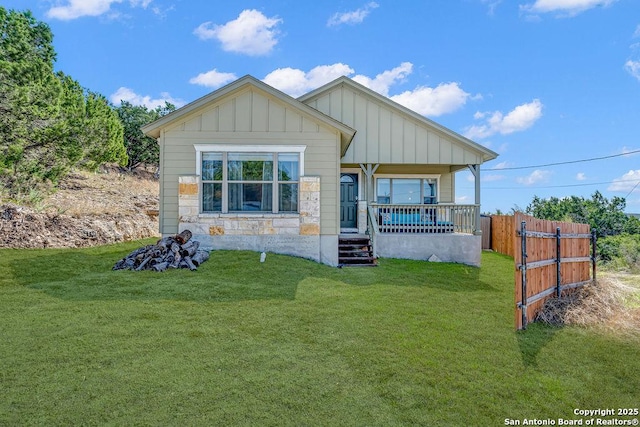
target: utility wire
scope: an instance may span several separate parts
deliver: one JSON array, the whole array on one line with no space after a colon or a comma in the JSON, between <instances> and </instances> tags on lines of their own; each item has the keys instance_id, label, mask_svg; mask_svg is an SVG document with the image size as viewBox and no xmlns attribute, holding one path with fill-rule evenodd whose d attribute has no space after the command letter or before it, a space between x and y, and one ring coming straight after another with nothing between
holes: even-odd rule
<instances>
[{"instance_id":1,"label":"utility wire","mask_svg":"<svg viewBox=\"0 0 640 427\"><path fill-rule=\"evenodd\" d=\"M626 197L630 195L640 183L640 179L636 180L632 180L614 181L593 183L575 184L560 185L546 186L535 186L529 187L525 186L513 187L482 187L483 190L522 190L525 188L531 188L532 190L554 188L578 187L585 186L589 186L609 184L625 182L631 183L636 182L636 184Z\"/></svg>"},{"instance_id":2,"label":"utility wire","mask_svg":"<svg viewBox=\"0 0 640 427\"><path fill-rule=\"evenodd\" d=\"M526 166L497 168L499 167L492 168L482 169L486 171L511 170L515 170L535 168L545 167L577 163L594 161L606 159L640 153L640 149L637 150L635 150L619 154L612 155L600 157L592 158L577 160L552 163L538 165Z\"/></svg>"},{"instance_id":3,"label":"utility wire","mask_svg":"<svg viewBox=\"0 0 640 427\"><path fill-rule=\"evenodd\" d=\"M626 200L632 192L637 188L640 183L640 180L638 180L638 182L636 184L625 197Z\"/></svg>"}]
</instances>

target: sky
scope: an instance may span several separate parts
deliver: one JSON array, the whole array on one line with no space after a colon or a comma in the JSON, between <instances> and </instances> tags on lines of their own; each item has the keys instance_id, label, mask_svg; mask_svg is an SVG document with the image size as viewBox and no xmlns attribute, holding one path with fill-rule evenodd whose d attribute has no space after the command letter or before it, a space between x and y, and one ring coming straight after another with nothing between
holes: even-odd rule
<instances>
[{"instance_id":1,"label":"sky","mask_svg":"<svg viewBox=\"0 0 640 427\"><path fill-rule=\"evenodd\" d=\"M90 90L101 93L118 106L122 100L152 108L167 101L180 107L248 73L297 98L343 74L499 154L499 158L481 165L482 212L491 213L525 209L536 195L541 198L575 196L589 198L597 190L609 199L615 196L626 198L628 213L640 213L640 0L245 0L229 1L195 0L3 0L1 5L8 9L29 10L52 29L57 56L56 69L65 72ZM474 184L470 172L456 173L456 203L474 203Z\"/></svg>"}]
</instances>

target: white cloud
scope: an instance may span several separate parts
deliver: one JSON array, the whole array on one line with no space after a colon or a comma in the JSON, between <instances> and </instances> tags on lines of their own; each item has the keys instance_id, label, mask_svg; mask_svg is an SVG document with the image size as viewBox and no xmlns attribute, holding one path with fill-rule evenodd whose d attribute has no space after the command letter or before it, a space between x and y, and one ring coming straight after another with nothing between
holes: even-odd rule
<instances>
[{"instance_id":1,"label":"white cloud","mask_svg":"<svg viewBox=\"0 0 640 427\"><path fill-rule=\"evenodd\" d=\"M486 175L481 175L481 181L486 182L493 182L503 180L507 177L505 175L495 174L488 174Z\"/></svg>"},{"instance_id":2,"label":"white cloud","mask_svg":"<svg viewBox=\"0 0 640 427\"><path fill-rule=\"evenodd\" d=\"M481 0L482 3L487 5L489 10L488 9L488 14L491 15L495 14L495 10L502 0Z\"/></svg>"},{"instance_id":3,"label":"white cloud","mask_svg":"<svg viewBox=\"0 0 640 427\"><path fill-rule=\"evenodd\" d=\"M353 80L385 96L388 96L389 88L394 84L405 79L408 75L412 73L413 68L413 64L409 62L403 62L398 67L383 72L377 75L373 79L363 75L357 75L353 77Z\"/></svg>"},{"instance_id":4,"label":"white cloud","mask_svg":"<svg viewBox=\"0 0 640 427\"><path fill-rule=\"evenodd\" d=\"M109 12L112 4L124 2L121 0L67 0L67 2L62 4L58 1L58 5L50 8L46 13L47 17L62 20L71 20L86 16L99 16ZM146 8L154 0L129 0L130 7L139 7Z\"/></svg>"},{"instance_id":5,"label":"white cloud","mask_svg":"<svg viewBox=\"0 0 640 427\"><path fill-rule=\"evenodd\" d=\"M441 83L437 87L433 88L425 86L419 86L411 91L406 91L398 95L392 96L390 98L402 105L425 116L438 116L455 111L464 105L471 95L463 90L456 81L448 83Z\"/></svg>"},{"instance_id":6,"label":"white cloud","mask_svg":"<svg viewBox=\"0 0 640 427\"><path fill-rule=\"evenodd\" d=\"M237 19L230 21L222 25L216 25L209 21L202 24L194 30L194 34L203 40L216 39L222 44L223 51L235 52L253 56L259 56L269 54L278 42L278 37L279 32L276 27L283 21L276 17L268 18L259 11L253 9L251 10L243 10L239 15Z\"/></svg>"},{"instance_id":7,"label":"white cloud","mask_svg":"<svg viewBox=\"0 0 640 427\"><path fill-rule=\"evenodd\" d=\"M437 116L454 111L461 107L471 96L460 88L459 83L442 83L435 88L420 86L411 91L407 91L389 98L420 114L424 115ZM308 72L290 67L275 69L262 80L266 83L292 96L297 97L321 86L341 76L350 76L355 72L348 64L336 63L337 64L317 66ZM413 69L413 64L409 62L403 62L399 66L381 73L372 78L364 75L356 75L352 77L353 80L385 96L389 96L390 88L395 84L404 81Z\"/></svg>"},{"instance_id":8,"label":"white cloud","mask_svg":"<svg viewBox=\"0 0 640 427\"><path fill-rule=\"evenodd\" d=\"M638 61L628 60L625 64L625 68L629 74L630 74L637 79L640 80L640 61Z\"/></svg>"},{"instance_id":9,"label":"white cloud","mask_svg":"<svg viewBox=\"0 0 640 427\"><path fill-rule=\"evenodd\" d=\"M637 151L640 149L636 148L630 148L624 145L621 151L621 154L626 154L624 155L632 156L638 154Z\"/></svg>"},{"instance_id":10,"label":"white cloud","mask_svg":"<svg viewBox=\"0 0 640 427\"><path fill-rule=\"evenodd\" d=\"M190 79L189 83L203 86L211 88L217 88L237 79L236 75L232 73L219 72L215 69L204 73L201 73L197 76Z\"/></svg>"},{"instance_id":11,"label":"white cloud","mask_svg":"<svg viewBox=\"0 0 640 427\"><path fill-rule=\"evenodd\" d=\"M636 170L630 170L621 177L614 179L612 184L607 188L609 191L624 192L629 192L633 190L635 192L640 193L640 185L637 184L640 180L640 169Z\"/></svg>"},{"instance_id":12,"label":"white cloud","mask_svg":"<svg viewBox=\"0 0 640 427\"><path fill-rule=\"evenodd\" d=\"M461 89L458 83L442 83L436 87L419 86L411 91L406 91L398 95L390 96L391 99L420 114L432 116L437 116L457 110L470 98L469 94ZM320 65L307 72L294 68L278 68L267 75L262 81L294 97L298 97L331 81L341 76L350 76L355 72L350 66L340 63L329 65ZM393 85L403 81L413 70L413 64L409 62L405 62L390 70L384 71L373 78L360 74L353 76L353 80L385 96L389 96L389 90Z\"/></svg>"},{"instance_id":13,"label":"white cloud","mask_svg":"<svg viewBox=\"0 0 640 427\"><path fill-rule=\"evenodd\" d=\"M587 180L587 177L585 173L581 172L578 172L576 176L576 180L581 181Z\"/></svg>"},{"instance_id":14,"label":"white cloud","mask_svg":"<svg viewBox=\"0 0 640 427\"><path fill-rule=\"evenodd\" d=\"M154 109L159 106L165 106L165 101L174 105L178 108L186 104L186 102L180 99L171 97L170 94L165 92L161 93L161 97L154 99L149 96L140 95L136 93L131 89L126 87L121 87L109 97L110 101L115 105L120 105L121 101L126 101L134 105L146 106L149 109Z\"/></svg>"},{"instance_id":15,"label":"white cloud","mask_svg":"<svg viewBox=\"0 0 640 427\"><path fill-rule=\"evenodd\" d=\"M152 3L153 0L130 0L131 5L135 7L138 6L139 6L146 9L148 5Z\"/></svg>"},{"instance_id":16,"label":"white cloud","mask_svg":"<svg viewBox=\"0 0 640 427\"><path fill-rule=\"evenodd\" d=\"M369 2L364 6L354 11L347 12L341 13L336 13L330 17L327 23L327 26L338 26L344 24L349 24L351 25L361 23L369 15L371 11L380 6L374 2Z\"/></svg>"},{"instance_id":17,"label":"white cloud","mask_svg":"<svg viewBox=\"0 0 640 427\"><path fill-rule=\"evenodd\" d=\"M535 14L558 12L561 16L573 16L590 9L600 6L605 7L611 5L618 0L535 0L533 4L520 5L520 10L526 13Z\"/></svg>"},{"instance_id":18,"label":"white cloud","mask_svg":"<svg viewBox=\"0 0 640 427\"><path fill-rule=\"evenodd\" d=\"M499 170L497 169L502 169L512 167L513 165L512 163L505 161L503 161L494 166L492 169Z\"/></svg>"},{"instance_id":19,"label":"white cloud","mask_svg":"<svg viewBox=\"0 0 640 427\"><path fill-rule=\"evenodd\" d=\"M486 138L498 133L504 135L525 130L532 126L542 115L542 111L543 105L539 99L534 99L532 102L523 104L516 107L512 111L505 115L499 111L478 113L473 114L475 119L487 119L485 124L470 126L465 132L465 136L471 139L480 138Z\"/></svg>"},{"instance_id":20,"label":"white cloud","mask_svg":"<svg viewBox=\"0 0 640 427\"><path fill-rule=\"evenodd\" d=\"M70 20L85 16L99 16L109 11L112 3L119 3L123 0L69 0L67 4L52 7L47 12L47 17L63 20Z\"/></svg>"},{"instance_id":21,"label":"white cloud","mask_svg":"<svg viewBox=\"0 0 640 427\"><path fill-rule=\"evenodd\" d=\"M523 177L519 177L516 179L517 183L529 186L535 184L548 181L551 175L551 171L540 170L536 170L527 176Z\"/></svg>"},{"instance_id":22,"label":"white cloud","mask_svg":"<svg viewBox=\"0 0 640 427\"><path fill-rule=\"evenodd\" d=\"M321 86L341 76L353 74L354 70L347 65L340 63L329 65L323 65L315 67L308 72L288 67L276 69L267 75L262 81L294 97L297 97Z\"/></svg>"}]
</instances>

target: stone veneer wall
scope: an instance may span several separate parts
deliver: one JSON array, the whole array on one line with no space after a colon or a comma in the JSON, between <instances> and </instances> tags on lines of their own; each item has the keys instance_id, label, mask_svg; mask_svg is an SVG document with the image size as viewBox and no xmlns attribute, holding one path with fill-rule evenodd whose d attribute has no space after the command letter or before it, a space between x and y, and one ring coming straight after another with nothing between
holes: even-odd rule
<instances>
[{"instance_id":1,"label":"stone veneer wall","mask_svg":"<svg viewBox=\"0 0 640 427\"><path fill-rule=\"evenodd\" d=\"M320 178L312 176L299 177L299 213L258 213L254 214L240 213L200 213L200 184L198 176L180 176L179 181L179 231L189 229L205 248L218 249L241 249L272 252L293 255L320 261Z\"/></svg>"}]
</instances>

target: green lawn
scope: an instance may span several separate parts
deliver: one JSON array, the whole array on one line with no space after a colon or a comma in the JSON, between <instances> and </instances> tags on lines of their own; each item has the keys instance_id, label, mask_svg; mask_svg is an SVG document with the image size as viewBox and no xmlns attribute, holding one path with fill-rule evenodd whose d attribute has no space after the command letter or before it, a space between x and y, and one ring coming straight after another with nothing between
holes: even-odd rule
<instances>
[{"instance_id":1,"label":"green lawn","mask_svg":"<svg viewBox=\"0 0 640 427\"><path fill-rule=\"evenodd\" d=\"M525 333L513 331L513 260L495 253L484 253L481 270L462 265L381 259L379 268L336 269L300 259L270 254L262 265L258 253L218 251L196 273L185 270L161 273L110 271L115 261L148 241L82 250L0 250L0 425L279 425L370 426L419 425L505 425L505 419L585 418L572 415L575 408L637 408L640 404L640 342L634 338L611 337L581 328L551 328L533 324Z\"/></svg>"}]
</instances>

